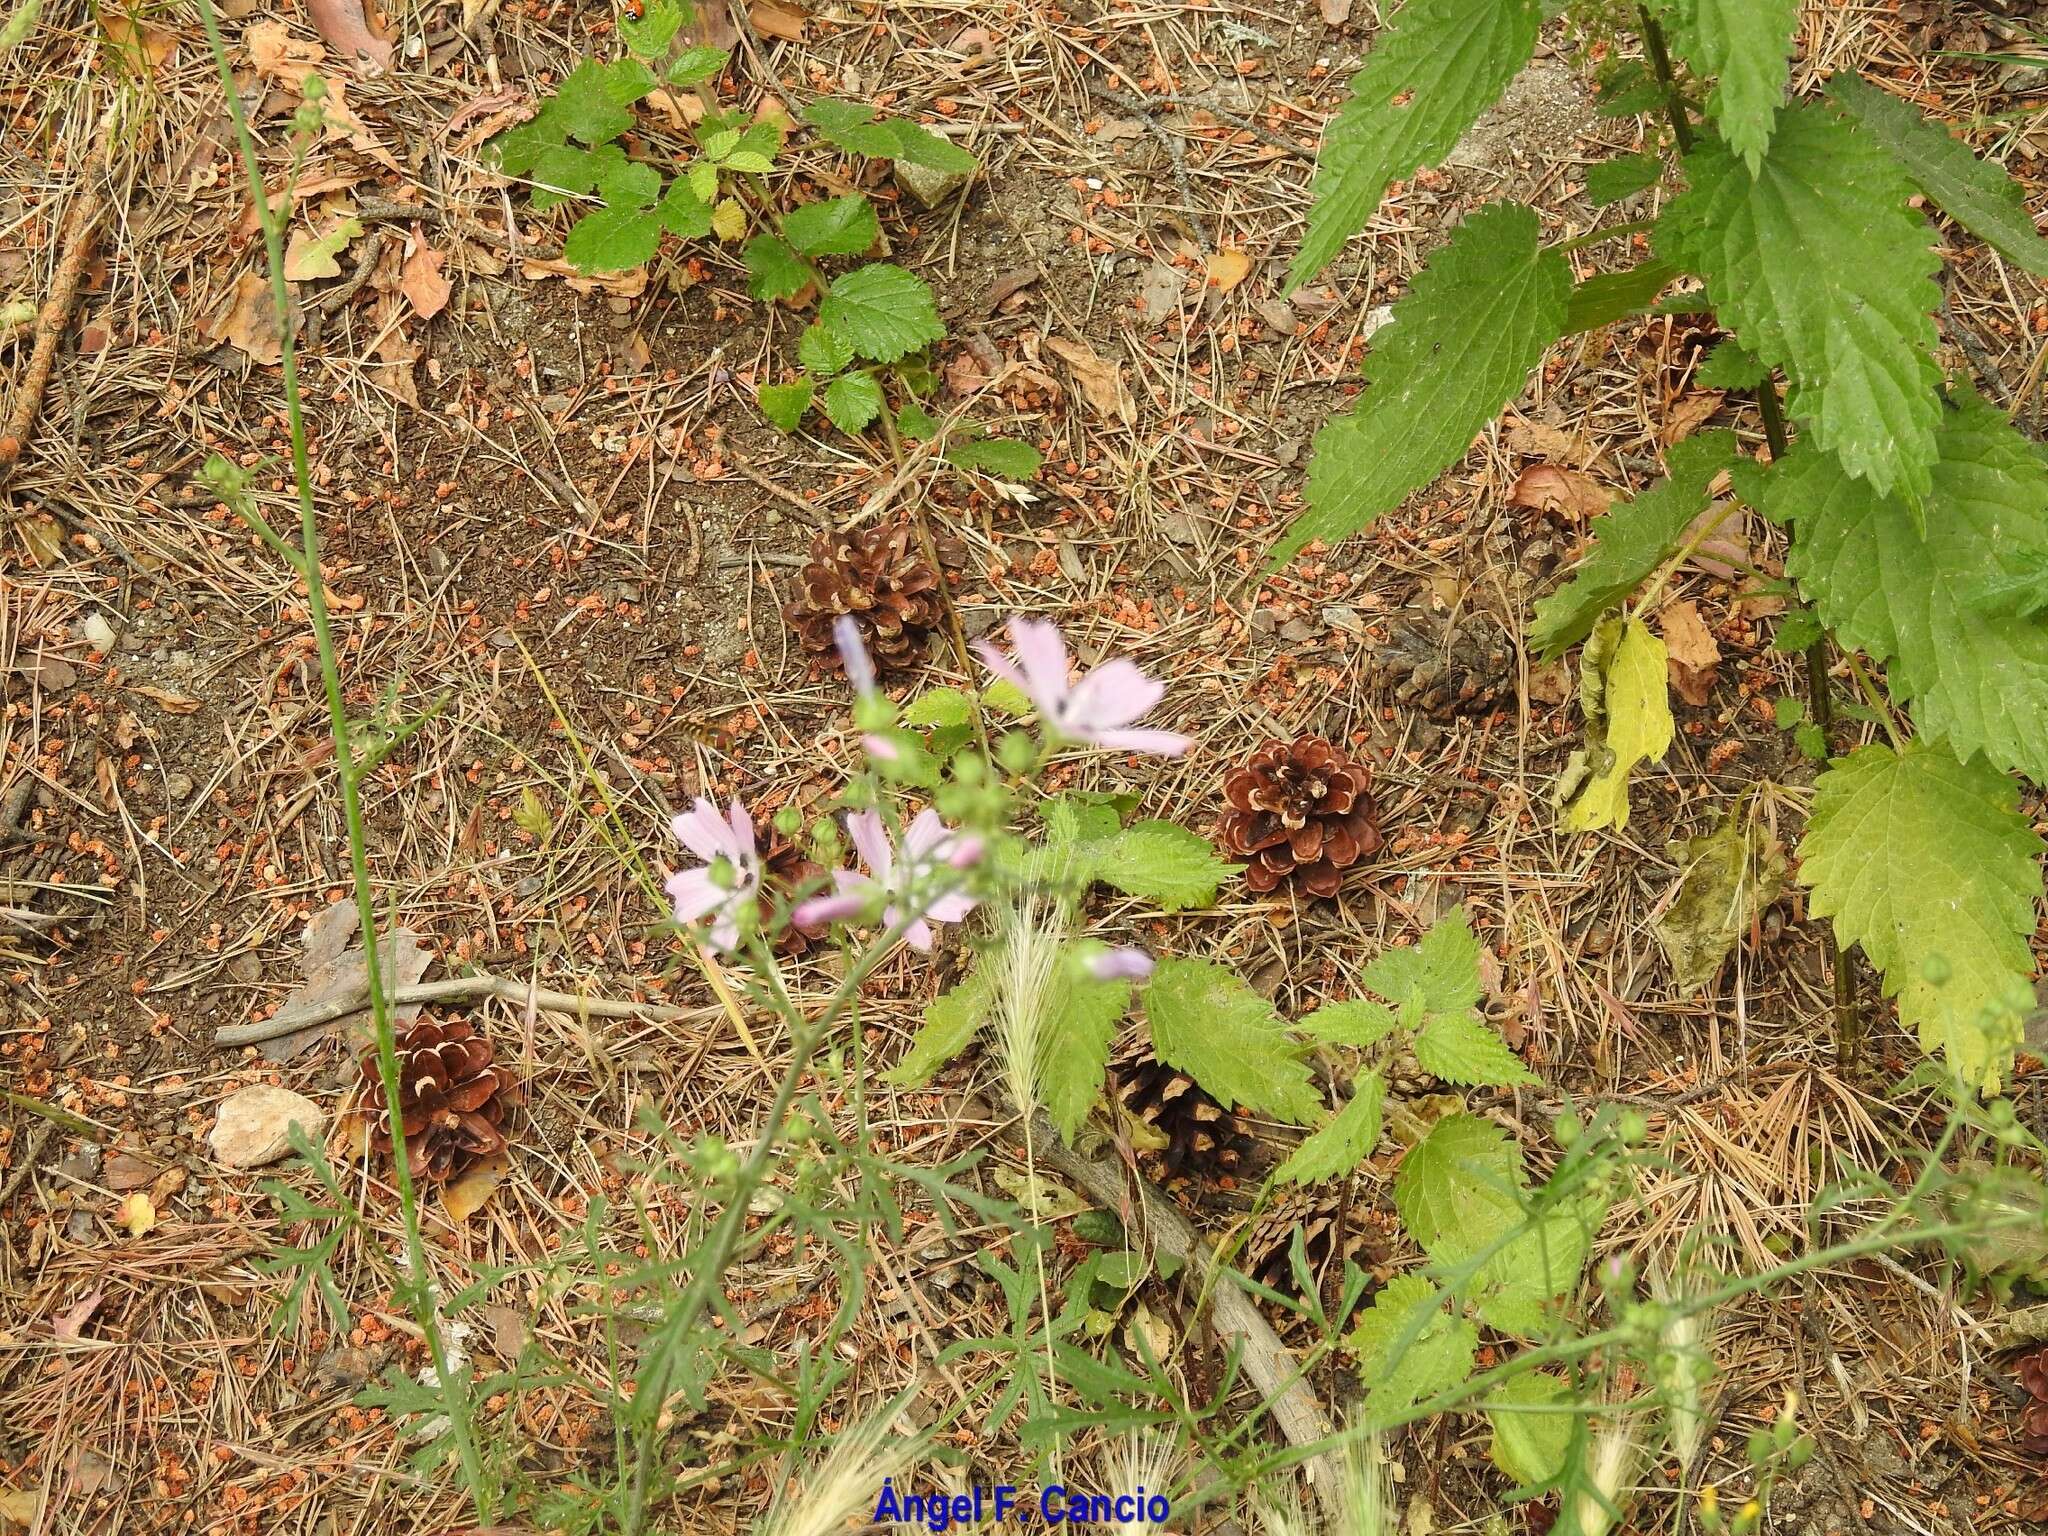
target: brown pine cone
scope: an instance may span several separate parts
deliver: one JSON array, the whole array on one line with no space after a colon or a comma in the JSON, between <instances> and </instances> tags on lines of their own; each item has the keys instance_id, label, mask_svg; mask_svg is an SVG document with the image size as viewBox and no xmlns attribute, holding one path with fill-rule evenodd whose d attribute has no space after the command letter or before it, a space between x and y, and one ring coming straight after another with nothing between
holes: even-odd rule
<instances>
[{"instance_id":1,"label":"brown pine cone","mask_svg":"<svg viewBox=\"0 0 2048 1536\"><path fill-rule=\"evenodd\" d=\"M2037 1455L2048 1454L2048 1347L2034 1349L2019 1357L2013 1368L2015 1378L2032 1399L2022 1410L2018 1442L2024 1449Z\"/></svg>"},{"instance_id":2,"label":"brown pine cone","mask_svg":"<svg viewBox=\"0 0 2048 1536\"><path fill-rule=\"evenodd\" d=\"M815 891L827 872L806 854L800 844L784 838L771 827L767 829L763 851L764 885L756 899L758 918L765 925L778 907L791 901L797 891L808 885ZM792 921L777 936L773 944L777 952L789 957L800 957L808 952L813 941L829 933L829 924L801 926Z\"/></svg>"},{"instance_id":3,"label":"brown pine cone","mask_svg":"<svg viewBox=\"0 0 2048 1536\"><path fill-rule=\"evenodd\" d=\"M1342 1182L1332 1182L1285 1196L1259 1218L1245 1242L1240 1263L1248 1275L1282 1295L1298 1297L1300 1293L1291 1261L1291 1247L1296 1229L1301 1231L1311 1274L1340 1276L1346 1258L1366 1269L1385 1261L1393 1251L1393 1241L1379 1216L1356 1188L1347 1207ZM1344 1220L1341 1253L1338 1239L1340 1217Z\"/></svg>"},{"instance_id":4,"label":"brown pine cone","mask_svg":"<svg viewBox=\"0 0 2048 1536\"><path fill-rule=\"evenodd\" d=\"M1505 631L1490 617L1475 613L1463 614L1455 624L1416 608L1396 613L1389 621L1387 639L1375 648L1370 661L1376 680L1390 686L1394 702L1445 723L1460 717L1485 715L1513 704L1518 671L1515 650Z\"/></svg>"},{"instance_id":5,"label":"brown pine cone","mask_svg":"<svg viewBox=\"0 0 2048 1536\"><path fill-rule=\"evenodd\" d=\"M1166 1139L1166 1145L1156 1153L1169 1181L1196 1179L1210 1182L1239 1170L1255 1145L1243 1121L1202 1089L1192 1077L1147 1053L1113 1069L1113 1094L1124 1110Z\"/></svg>"},{"instance_id":6,"label":"brown pine cone","mask_svg":"<svg viewBox=\"0 0 2048 1536\"><path fill-rule=\"evenodd\" d=\"M1292 743L1269 741L1223 779L1228 807L1218 823L1217 841L1228 854L1247 861L1245 880L1252 891L1265 894L1290 879L1313 897L1334 898L1348 868L1379 850L1383 843L1370 786L1370 771L1320 736L1305 736Z\"/></svg>"},{"instance_id":7,"label":"brown pine cone","mask_svg":"<svg viewBox=\"0 0 2048 1536\"><path fill-rule=\"evenodd\" d=\"M396 1041L402 1116L408 1163L415 1179L431 1183L451 1180L506 1147L503 1127L509 1107L518 1100L519 1090L508 1070L495 1064L492 1044L467 1023L423 1020L400 1033ZM392 1140L377 1052L373 1046L361 1058L370 1145L381 1154L391 1154Z\"/></svg>"},{"instance_id":8,"label":"brown pine cone","mask_svg":"<svg viewBox=\"0 0 2048 1536\"><path fill-rule=\"evenodd\" d=\"M841 614L853 614L868 652L879 669L901 669L921 661L927 637L944 623L943 581L965 564L965 551L955 540L935 539L942 571L925 560L916 528L906 515L842 533L819 533L799 577L799 594L782 612L804 648L819 660L838 665L832 625Z\"/></svg>"}]
</instances>

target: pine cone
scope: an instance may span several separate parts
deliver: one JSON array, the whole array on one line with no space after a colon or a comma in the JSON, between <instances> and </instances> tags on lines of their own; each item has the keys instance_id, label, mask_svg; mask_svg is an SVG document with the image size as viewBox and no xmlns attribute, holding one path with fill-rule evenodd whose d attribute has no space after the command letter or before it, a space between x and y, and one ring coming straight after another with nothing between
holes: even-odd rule
<instances>
[{"instance_id":1,"label":"pine cone","mask_svg":"<svg viewBox=\"0 0 2048 1536\"><path fill-rule=\"evenodd\" d=\"M2026 1450L2037 1455L2048 1454L2048 1347L2030 1350L2015 1362L2014 1373L2020 1385L2033 1399L2022 1408L2018 1443Z\"/></svg>"},{"instance_id":2,"label":"pine cone","mask_svg":"<svg viewBox=\"0 0 2048 1536\"><path fill-rule=\"evenodd\" d=\"M1284 1197L1258 1219L1244 1246L1241 1262L1246 1273L1279 1294L1298 1297L1300 1293L1290 1257L1295 1231L1300 1230L1311 1275L1341 1274L1344 1259L1368 1268L1386 1261L1394 1246L1378 1215L1354 1188L1347 1208L1343 1183L1328 1183ZM1343 1220L1343 1240L1340 1254L1338 1240L1340 1216Z\"/></svg>"},{"instance_id":3,"label":"pine cone","mask_svg":"<svg viewBox=\"0 0 2048 1536\"><path fill-rule=\"evenodd\" d=\"M1202 1089L1192 1077L1147 1053L1114 1070L1114 1095L1125 1111L1157 1132L1167 1143L1157 1154L1170 1182L1197 1179L1211 1182L1240 1168L1256 1144L1241 1119Z\"/></svg>"},{"instance_id":4,"label":"pine cone","mask_svg":"<svg viewBox=\"0 0 2048 1536\"><path fill-rule=\"evenodd\" d=\"M1412 608L1390 618L1388 638L1376 648L1371 660L1377 680L1391 686L1395 704L1418 710L1436 721L1446 722L1462 716L1482 716L1513 702L1517 676L1516 651L1504 630L1488 616L1466 613L1453 628L1447 621Z\"/></svg>"},{"instance_id":5,"label":"pine cone","mask_svg":"<svg viewBox=\"0 0 2048 1536\"><path fill-rule=\"evenodd\" d=\"M1688 389L1701 362L1728 335L1704 315L1664 317L1646 326L1637 346L1647 362L1659 369L1661 386L1667 399L1674 399Z\"/></svg>"},{"instance_id":6,"label":"pine cone","mask_svg":"<svg viewBox=\"0 0 2048 1536\"><path fill-rule=\"evenodd\" d=\"M763 849L764 880L762 892L756 897L758 917L765 926L778 907L791 901L797 891L809 884L815 890L826 874L824 868L808 857L800 845L768 828ZM800 957L809 952L812 942L829 933L829 923L800 926L792 921L777 936L773 945L777 952L788 957Z\"/></svg>"},{"instance_id":7,"label":"pine cone","mask_svg":"<svg viewBox=\"0 0 2048 1536\"><path fill-rule=\"evenodd\" d=\"M833 624L842 614L853 614L868 652L880 669L902 669L920 661L928 635L944 623L943 581L965 563L965 551L955 540L935 540L943 571L925 560L916 529L907 516L841 533L819 533L799 579L799 596L783 608L784 616L805 649L815 657L837 664Z\"/></svg>"},{"instance_id":8,"label":"pine cone","mask_svg":"<svg viewBox=\"0 0 2048 1536\"><path fill-rule=\"evenodd\" d=\"M1218 842L1229 855L1248 861L1244 879L1252 891L1265 894L1290 878L1313 897L1334 898L1348 868L1379 850L1383 842L1377 820L1377 807L1369 791L1370 771L1320 736L1305 736L1292 743L1269 741L1223 780L1228 807L1218 824Z\"/></svg>"},{"instance_id":9,"label":"pine cone","mask_svg":"<svg viewBox=\"0 0 2048 1536\"><path fill-rule=\"evenodd\" d=\"M492 1045L469 1024L423 1020L400 1033L396 1042L402 1115L408 1162L415 1179L434 1183L453 1179L506 1146L503 1126L509 1106L518 1100L518 1088L507 1069L495 1065ZM371 1147L389 1156L392 1142L378 1057L374 1046L361 1058Z\"/></svg>"}]
</instances>

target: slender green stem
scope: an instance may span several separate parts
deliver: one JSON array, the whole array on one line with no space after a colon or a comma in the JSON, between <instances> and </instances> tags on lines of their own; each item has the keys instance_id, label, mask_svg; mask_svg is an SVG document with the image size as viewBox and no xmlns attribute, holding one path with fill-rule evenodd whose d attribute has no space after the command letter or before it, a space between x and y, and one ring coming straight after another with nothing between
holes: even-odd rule
<instances>
[{"instance_id":1,"label":"slender green stem","mask_svg":"<svg viewBox=\"0 0 2048 1536\"><path fill-rule=\"evenodd\" d=\"M1689 153L1695 138L1676 78L1663 29L1646 3L1638 7L1645 43L1656 78L1664 93L1667 113L1680 153Z\"/></svg>"},{"instance_id":2,"label":"slender green stem","mask_svg":"<svg viewBox=\"0 0 2048 1536\"><path fill-rule=\"evenodd\" d=\"M308 617L316 642L343 805L354 897L362 936L366 983L387 1116L393 1129L393 1164L405 1235L406 1273L398 1284L418 1322L436 1372L443 1409L479 1523L491 1524L493 1502L473 1433L466 1383L451 1368L419 1220L418 1198L400 1125L401 1092L393 1026L381 972L374 900L360 796L361 767L356 760L319 557L320 536L298 377L290 293L284 277L284 228L265 188L258 150L238 93L212 0L200 0L200 13L235 130L246 179L262 231L273 311L280 344L281 387L285 396L293 472L300 517L301 547L293 564L306 584Z\"/></svg>"}]
</instances>

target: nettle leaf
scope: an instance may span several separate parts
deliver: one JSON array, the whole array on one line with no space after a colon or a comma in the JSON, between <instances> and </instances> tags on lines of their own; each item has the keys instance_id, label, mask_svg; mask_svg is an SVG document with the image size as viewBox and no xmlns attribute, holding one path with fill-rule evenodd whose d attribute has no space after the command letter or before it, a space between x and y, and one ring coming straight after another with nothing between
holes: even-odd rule
<instances>
[{"instance_id":1,"label":"nettle leaf","mask_svg":"<svg viewBox=\"0 0 2048 1536\"><path fill-rule=\"evenodd\" d=\"M1587 175L1587 197L1597 205L1606 205L1622 201L1656 184L1663 176L1664 166L1661 156L1651 153L1637 153L1599 162L1588 168Z\"/></svg>"},{"instance_id":2,"label":"nettle leaf","mask_svg":"<svg viewBox=\"0 0 2048 1536\"><path fill-rule=\"evenodd\" d=\"M915 400L904 401L897 414L897 431L903 436L914 441L929 441L936 437L939 429L937 421Z\"/></svg>"},{"instance_id":3,"label":"nettle leaf","mask_svg":"<svg viewBox=\"0 0 2048 1536\"><path fill-rule=\"evenodd\" d=\"M798 357L804 368L815 376L828 377L841 371L852 362L854 354L852 348L821 324L814 323L806 327L798 340Z\"/></svg>"},{"instance_id":4,"label":"nettle leaf","mask_svg":"<svg viewBox=\"0 0 2048 1536\"><path fill-rule=\"evenodd\" d=\"M1721 473L1733 468L1741 454L1735 434L1719 428L1684 440L1666 449L1666 478L1594 520L1587 530L1593 542L1563 587L1535 603L1528 638L1531 648L1549 661L1590 634L1599 617L1625 600L1648 576L1677 550L1689 525L1708 508L1710 483Z\"/></svg>"},{"instance_id":5,"label":"nettle leaf","mask_svg":"<svg viewBox=\"0 0 2048 1536\"><path fill-rule=\"evenodd\" d=\"M1806 424L1812 444L1835 452L1853 475L1869 478L1881 493L1900 487L1917 500L1928 494L1939 414L1932 314L1941 296L1931 277L1939 264L1925 220L1907 206L1911 185L1877 139L1817 103L1787 106L1756 175L1722 143L1704 141L1684 160L1691 187L1670 204L1657 228L1659 250L1705 279L1721 318L1757 358L1784 371L1792 386L1787 408Z\"/></svg>"},{"instance_id":6,"label":"nettle leaf","mask_svg":"<svg viewBox=\"0 0 2048 1536\"><path fill-rule=\"evenodd\" d=\"M758 403L764 415L785 434L795 433L814 398L815 384L810 378L806 378L790 383L761 385L758 391Z\"/></svg>"},{"instance_id":7,"label":"nettle leaf","mask_svg":"<svg viewBox=\"0 0 2048 1536\"><path fill-rule=\"evenodd\" d=\"M1997 165L1980 157L1939 123L1852 72L1835 75L1827 88L1830 98L1889 150L1923 192L1961 225L2031 274L2048 277L2048 240L2043 240L2028 209L2022 189Z\"/></svg>"},{"instance_id":8,"label":"nettle leaf","mask_svg":"<svg viewBox=\"0 0 2048 1536\"><path fill-rule=\"evenodd\" d=\"M1478 1116L1460 1113L1441 1120L1404 1158L1393 1190L1396 1206L1406 1227L1439 1267L1459 1268L1494 1248L1464 1287L1484 1320L1501 1331L1525 1337L1542 1332L1548 1304L1574 1286L1587 1251L1596 1213L1590 1207L1535 1215L1518 1153L1504 1131Z\"/></svg>"},{"instance_id":9,"label":"nettle leaf","mask_svg":"<svg viewBox=\"0 0 2048 1536\"><path fill-rule=\"evenodd\" d=\"M1117 1027L1128 1011L1133 989L1130 981L1098 981L1086 975L1072 955L1048 990L1041 1035L1039 1065L1040 1089L1048 1116L1070 1145L1103 1091L1105 1076Z\"/></svg>"},{"instance_id":10,"label":"nettle leaf","mask_svg":"<svg viewBox=\"0 0 2048 1536\"><path fill-rule=\"evenodd\" d=\"M820 306L820 320L859 354L876 362L893 363L920 347L944 337L945 327L938 317L934 295L927 284L903 268L887 263L872 263L856 269L833 281Z\"/></svg>"},{"instance_id":11,"label":"nettle leaf","mask_svg":"<svg viewBox=\"0 0 2048 1536\"><path fill-rule=\"evenodd\" d=\"M2032 1006L2030 940L2036 929L2043 844L2019 810L2016 785L1979 759L1961 763L1943 745L1916 743L1901 751L1873 743L1837 761L1816 782L1808 829L1801 846L1799 879L1813 891L1812 912L1833 919L1840 942L1859 944L1884 976L1884 991L1897 997L1901 1022L1917 1030L1924 1050L1944 1053L1950 1068L1971 1088L1996 1093L2021 1039L2021 1014Z\"/></svg>"},{"instance_id":12,"label":"nettle leaf","mask_svg":"<svg viewBox=\"0 0 2048 1536\"><path fill-rule=\"evenodd\" d=\"M913 123L897 118L879 119L876 106L830 98L818 98L804 109L803 119L840 147L870 157L904 161L949 175L966 175L977 169L979 162L972 154Z\"/></svg>"},{"instance_id":13,"label":"nettle leaf","mask_svg":"<svg viewBox=\"0 0 2048 1536\"><path fill-rule=\"evenodd\" d=\"M1770 371L1756 357L1732 339L1724 339L1716 344L1694 371L1694 384L1703 390L1748 391L1757 389L1770 377Z\"/></svg>"},{"instance_id":14,"label":"nettle leaf","mask_svg":"<svg viewBox=\"0 0 2048 1536\"><path fill-rule=\"evenodd\" d=\"M1790 56L1797 34L1800 0L1673 0L1673 40L1676 50L1700 76L1717 81L1706 106L1727 142L1755 174L1772 139L1773 127L1790 78Z\"/></svg>"},{"instance_id":15,"label":"nettle leaf","mask_svg":"<svg viewBox=\"0 0 2048 1536\"><path fill-rule=\"evenodd\" d=\"M873 207L865 196L853 194L806 205L792 211L782 220L782 234L788 242L805 255L853 255L869 250L879 236L879 224Z\"/></svg>"},{"instance_id":16,"label":"nettle leaf","mask_svg":"<svg viewBox=\"0 0 2048 1536\"><path fill-rule=\"evenodd\" d=\"M1521 393L1548 345L1562 334L1572 277L1562 255L1541 248L1535 212L1517 205L1499 203L1474 213L1430 259L1377 337L1364 366L1367 393L1350 414L1331 420L1317 436L1307 489L1308 509L1284 533L1270 556L1276 567L1313 539L1334 540L1360 530L1459 460L1506 403Z\"/></svg>"},{"instance_id":17,"label":"nettle leaf","mask_svg":"<svg viewBox=\"0 0 2048 1536\"><path fill-rule=\"evenodd\" d=\"M1472 1372L1478 1345L1478 1328L1447 1304L1444 1295L1424 1277L1407 1273L1389 1281L1361 1314L1346 1341L1369 1393L1364 1415L1368 1428L1387 1425L1416 1405L1460 1385Z\"/></svg>"},{"instance_id":18,"label":"nettle leaf","mask_svg":"<svg viewBox=\"0 0 2048 1536\"><path fill-rule=\"evenodd\" d=\"M1322 1006L1297 1022L1297 1029L1311 1038L1332 1044L1365 1048L1375 1045L1402 1027L1401 1019L1385 1004L1367 1000L1351 1000Z\"/></svg>"},{"instance_id":19,"label":"nettle leaf","mask_svg":"<svg viewBox=\"0 0 2048 1536\"><path fill-rule=\"evenodd\" d=\"M1669 748L1674 732L1667 688L1667 649L1640 619L1614 617L1596 624L1581 659L1581 706L1587 720L1588 749L1574 753L1559 786L1563 827L1575 831L1626 827L1629 815L1628 782L1640 762L1660 760Z\"/></svg>"},{"instance_id":20,"label":"nettle leaf","mask_svg":"<svg viewBox=\"0 0 2048 1536\"><path fill-rule=\"evenodd\" d=\"M1575 1397L1571 1384L1562 1377L1542 1372L1532 1372L1506 1380L1488 1395L1482 1407L1494 1431L1488 1455L1509 1479L1521 1487L1548 1484L1563 1471L1574 1431Z\"/></svg>"},{"instance_id":21,"label":"nettle leaf","mask_svg":"<svg viewBox=\"0 0 2048 1536\"><path fill-rule=\"evenodd\" d=\"M1359 1076L1353 1083L1351 1100L1296 1148L1274 1175L1277 1181L1308 1184L1350 1173L1369 1157L1381 1134L1385 1082L1382 1073L1375 1069Z\"/></svg>"},{"instance_id":22,"label":"nettle leaf","mask_svg":"<svg viewBox=\"0 0 2048 1536\"><path fill-rule=\"evenodd\" d=\"M651 259L659 247L663 224L656 213L629 207L606 207L587 214L570 230L564 242L563 258L582 272L620 271L638 267Z\"/></svg>"},{"instance_id":23,"label":"nettle leaf","mask_svg":"<svg viewBox=\"0 0 2048 1536\"><path fill-rule=\"evenodd\" d=\"M832 380L825 390L824 407L828 418L842 431L853 433L861 431L881 414L884 404L881 386L871 374L851 373Z\"/></svg>"},{"instance_id":24,"label":"nettle leaf","mask_svg":"<svg viewBox=\"0 0 2048 1536\"><path fill-rule=\"evenodd\" d=\"M1165 913L1213 906L1219 885L1241 867L1219 857L1208 840L1183 827L1158 819L1133 823L1101 849L1094 878L1130 896L1153 902Z\"/></svg>"},{"instance_id":25,"label":"nettle leaf","mask_svg":"<svg viewBox=\"0 0 2048 1536\"><path fill-rule=\"evenodd\" d=\"M925 1023L898 1064L883 1074L883 1081L899 1087L914 1088L924 1085L944 1066L967 1048L988 1017L993 998L992 981L986 967L979 967L959 983L925 1007Z\"/></svg>"},{"instance_id":26,"label":"nettle leaf","mask_svg":"<svg viewBox=\"0 0 2048 1536\"><path fill-rule=\"evenodd\" d=\"M1160 961L1143 995L1153 1048L1158 1058L1194 1077L1201 1087L1228 1107L1251 1109L1302 1126L1321 1118L1323 1107L1298 1043L1289 1036L1271 1004L1233 972L1212 962L1175 958Z\"/></svg>"},{"instance_id":27,"label":"nettle leaf","mask_svg":"<svg viewBox=\"0 0 2048 1536\"><path fill-rule=\"evenodd\" d=\"M1561 334L1572 335L1599 328L1652 309L1662 291L1681 275L1679 269L1669 262L1652 259L1619 272L1597 274L1578 283L1571 291Z\"/></svg>"},{"instance_id":28,"label":"nettle leaf","mask_svg":"<svg viewBox=\"0 0 2048 1536\"><path fill-rule=\"evenodd\" d=\"M1462 908L1455 908L1438 921L1416 946L1385 951L1363 970L1360 983L1392 1004L1398 1024L1415 1032L1413 1047L1419 1063L1432 1074L1457 1084L1507 1086L1538 1081L1477 1011L1484 990L1479 971L1480 947ZM1365 1034L1380 1022L1368 1016Z\"/></svg>"},{"instance_id":29,"label":"nettle leaf","mask_svg":"<svg viewBox=\"0 0 2048 1536\"><path fill-rule=\"evenodd\" d=\"M1926 535L1901 497L1876 495L1868 482L1852 480L1835 458L1800 445L1775 467L1743 465L1736 476L1737 493L1768 516L1794 528L1785 568L1841 642L1887 663L1889 685L1907 701L1921 733L1945 738L1964 756L1982 751L1993 765L2048 780L2048 615L1971 601L2002 576L2022 585L2035 580L2048 553L2048 466L2002 413L1966 390L1958 390L1940 417Z\"/></svg>"},{"instance_id":30,"label":"nettle leaf","mask_svg":"<svg viewBox=\"0 0 2048 1536\"><path fill-rule=\"evenodd\" d=\"M1509 1086L1540 1081L1480 1014L1470 1012L1435 1014L1417 1034L1412 1046L1418 1063L1427 1071L1448 1082L1464 1086Z\"/></svg>"},{"instance_id":31,"label":"nettle leaf","mask_svg":"<svg viewBox=\"0 0 2048 1536\"><path fill-rule=\"evenodd\" d=\"M1307 229L1289 276L1289 291L1315 276L1376 212L1388 182L1440 161L1531 58L1542 18L1538 0L1408 0L1384 28L1364 66L1350 79L1348 99L1325 131Z\"/></svg>"},{"instance_id":32,"label":"nettle leaf","mask_svg":"<svg viewBox=\"0 0 2048 1536\"><path fill-rule=\"evenodd\" d=\"M812 271L785 241L776 235L758 234L748 241L741 256L749 274L749 292L755 298L771 300L793 298L805 291L814 281Z\"/></svg>"},{"instance_id":33,"label":"nettle leaf","mask_svg":"<svg viewBox=\"0 0 2048 1536\"><path fill-rule=\"evenodd\" d=\"M1043 456L1030 444L1010 439L990 438L960 444L949 449L945 455L947 462L964 469L976 470L1014 481L1028 481L1036 475L1043 462Z\"/></svg>"}]
</instances>

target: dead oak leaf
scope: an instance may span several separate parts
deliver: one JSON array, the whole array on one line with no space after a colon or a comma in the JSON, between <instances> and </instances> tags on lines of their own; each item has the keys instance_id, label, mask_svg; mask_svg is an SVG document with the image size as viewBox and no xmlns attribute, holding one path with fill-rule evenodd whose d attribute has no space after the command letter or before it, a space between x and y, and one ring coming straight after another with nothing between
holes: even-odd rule
<instances>
[{"instance_id":1,"label":"dead oak leaf","mask_svg":"<svg viewBox=\"0 0 2048 1536\"><path fill-rule=\"evenodd\" d=\"M435 250L422 238L417 238L405 260L399 283L400 289L422 320L430 320L446 306L452 293L452 285L441 272L446 260L445 254Z\"/></svg>"},{"instance_id":2,"label":"dead oak leaf","mask_svg":"<svg viewBox=\"0 0 2048 1536\"><path fill-rule=\"evenodd\" d=\"M801 42L804 37L805 11L785 0L752 0L748 8L748 16L755 30L763 36L791 42Z\"/></svg>"},{"instance_id":3,"label":"dead oak leaf","mask_svg":"<svg viewBox=\"0 0 2048 1536\"><path fill-rule=\"evenodd\" d=\"M1135 425L1137 417L1136 405L1124 383L1121 365L1103 358L1086 344L1055 336L1045 339L1044 349L1063 362L1073 371L1084 398L1101 417L1128 426Z\"/></svg>"},{"instance_id":4,"label":"dead oak leaf","mask_svg":"<svg viewBox=\"0 0 2048 1536\"><path fill-rule=\"evenodd\" d=\"M1724 394L1717 392L1704 392L1686 396L1673 406L1658 430L1657 437L1660 444L1667 447L1690 436L1715 415L1724 401Z\"/></svg>"},{"instance_id":5,"label":"dead oak leaf","mask_svg":"<svg viewBox=\"0 0 2048 1536\"><path fill-rule=\"evenodd\" d=\"M366 58L373 69L380 72L390 68L394 53L393 43L378 36L370 29L361 0L306 0L307 11L313 25L324 40L340 54L361 66Z\"/></svg>"},{"instance_id":6,"label":"dead oak leaf","mask_svg":"<svg viewBox=\"0 0 2048 1536\"><path fill-rule=\"evenodd\" d=\"M1252 269L1252 259L1248 253L1240 249L1224 248L1216 251L1209 257L1206 270L1208 285L1219 292L1227 294L1241 284Z\"/></svg>"},{"instance_id":7,"label":"dead oak leaf","mask_svg":"<svg viewBox=\"0 0 2048 1536\"><path fill-rule=\"evenodd\" d=\"M1612 500L1611 495L1587 474L1552 463L1541 463L1526 468L1509 489L1510 504L1561 516L1572 522L1582 522L1605 513Z\"/></svg>"},{"instance_id":8,"label":"dead oak leaf","mask_svg":"<svg viewBox=\"0 0 2048 1536\"><path fill-rule=\"evenodd\" d=\"M1669 603L1662 612L1660 626L1666 648L1670 678L1673 686L1687 704L1700 708L1708 703L1721 654L1718 644L1693 601Z\"/></svg>"},{"instance_id":9,"label":"dead oak leaf","mask_svg":"<svg viewBox=\"0 0 2048 1536\"><path fill-rule=\"evenodd\" d=\"M224 308L214 321L209 333L216 341L223 341L241 351L256 363L267 366L279 364L282 356L281 334L277 325L275 308L267 277L250 271L240 276Z\"/></svg>"}]
</instances>

